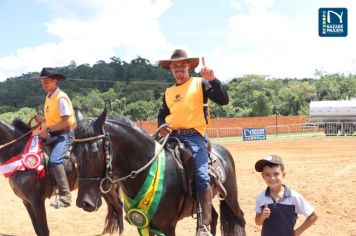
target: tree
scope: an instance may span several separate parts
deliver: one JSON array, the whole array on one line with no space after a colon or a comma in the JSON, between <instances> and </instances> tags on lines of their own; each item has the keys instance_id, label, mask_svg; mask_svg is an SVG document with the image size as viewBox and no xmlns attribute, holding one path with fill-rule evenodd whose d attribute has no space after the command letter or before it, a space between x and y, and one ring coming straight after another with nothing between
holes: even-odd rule
<instances>
[{"instance_id":1,"label":"tree","mask_svg":"<svg viewBox=\"0 0 356 236\"><path fill-rule=\"evenodd\" d=\"M21 120L27 123L36 113L35 109L34 109L26 107L25 108L21 108L21 109L15 112L8 112L1 114L0 115L0 119L10 123L16 118Z\"/></svg>"}]
</instances>

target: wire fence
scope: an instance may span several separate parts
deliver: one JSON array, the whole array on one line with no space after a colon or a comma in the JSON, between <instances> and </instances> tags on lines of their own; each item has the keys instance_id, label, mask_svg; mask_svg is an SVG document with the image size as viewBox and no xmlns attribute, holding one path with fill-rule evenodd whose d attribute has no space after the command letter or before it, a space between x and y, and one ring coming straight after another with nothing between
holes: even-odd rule
<instances>
[{"instance_id":1,"label":"wire fence","mask_svg":"<svg viewBox=\"0 0 356 236\"><path fill-rule=\"evenodd\" d=\"M325 122L321 123L308 123L285 125L270 126L262 127L257 127L266 129L266 139L281 138L313 137L334 136L356 136L356 122L343 123L339 122ZM208 128L207 131L209 138L213 139L216 141L224 141L235 140L233 141L243 140L243 127L232 127L230 128Z\"/></svg>"}]
</instances>

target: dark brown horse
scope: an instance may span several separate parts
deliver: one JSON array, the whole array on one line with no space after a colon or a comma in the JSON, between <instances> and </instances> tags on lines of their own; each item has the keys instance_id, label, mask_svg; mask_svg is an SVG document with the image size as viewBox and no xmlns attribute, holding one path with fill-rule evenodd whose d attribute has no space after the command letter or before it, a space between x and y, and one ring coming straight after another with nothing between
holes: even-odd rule
<instances>
[{"instance_id":1,"label":"dark brown horse","mask_svg":"<svg viewBox=\"0 0 356 236\"><path fill-rule=\"evenodd\" d=\"M150 169L148 165L155 155L156 144L153 138L125 117L106 119L106 109L102 114L96 119L85 119L78 121L78 127L75 132L76 139L82 142L74 144L73 151L81 167L79 171L79 184L77 200L77 206L82 208L86 211L92 211L100 207L101 202L98 197L103 180L114 183L120 180L120 185L127 196L134 198L145 181ZM176 236L175 230L178 220L190 216L194 208L194 200L185 193L182 182L176 167L176 163L170 152L165 150L165 161L164 182L161 193L161 197L156 211L149 224L150 235L154 235L160 232L167 236ZM223 170L228 181L224 181L223 185L227 193L226 197L220 201L220 219L222 236L245 236L245 222L242 211L238 205L237 185L233 158L227 149L219 145L213 145L213 151L217 153L223 165ZM215 236L218 214L213 208L211 231ZM93 154L89 148L93 145L97 145L101 150L100 154ZM217 193L216 186L213 193Z\"/></svg>"},{"instance_id":2,"label":"dark brown horse","mask_svg":"<svg viewBox=\"0 0 356 236\"><path fill-rule=\"evenodd\" d=\"M54 192L54 179L49 171L50 168L46 168L46 175L43 179L39 179L37 173L33 170L18 171L16 172L8 178L10 185L16 195L21 199L29 214L36 234L40 236L46 236L50 234L47 222L46 214L45 201L46 198L50 198ZM22 152L30 135L29 129L26 124L19 120L15 120L12 126L0 120L0 164L2 164L10 158L19 154ZM108 211L103 232L104 233L111 233L119 230L120 234L123 232L123 212L121 204L120 206L119 186L115 185L108 193L103 196L108 205ZM77 177L78 179L78 171L74 164L70 159L66 159L64 163L71 191L78 187ZM16 141L8 145L4 145L7 144L15 140ZM17 140L16 139L22 136L24 137ZM23 136L26 132L28 135Z\"/></svg>"}]
</instances>

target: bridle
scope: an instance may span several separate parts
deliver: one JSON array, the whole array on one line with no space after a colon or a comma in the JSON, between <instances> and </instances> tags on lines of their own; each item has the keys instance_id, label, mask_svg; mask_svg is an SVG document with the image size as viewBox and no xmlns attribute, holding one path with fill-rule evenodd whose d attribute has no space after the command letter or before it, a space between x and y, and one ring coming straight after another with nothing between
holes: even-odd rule
<instances>
[{"instance_id":1,"label":"bridle","mask_svg":"<svg viewBox=\"0 0 356 236\"><path fill-rule=\"evenodd\" d=\"M112 176L112 157L113 159L111 142L109 133L105 132L105 130L103 130L103 134L91 137L78 139L76 138L73 139L73 143L85 143L89 142L94 141L104 140L105 161L105 177L103 178L98 177L78 178L78 181L101 181L100 184L100 189L102 193L107 193L111 190L113 182L114 183L118 181L112 179L110 176ZM110 187L106 190L103 188L103 184L107 181L111 183Z\"/></svg>"},{"instance_id":2,"label":"bridle","mask_svg":"<svg viewBox=\"0 0 356 236\"><path fill-rule=\"evenodd\" d=\"M84 143L93 141L104 140L105 162L105 175L103 178L99 177L78 178L78 181L100 181L100 189L103 194L107 193L111 190L114 183L126 181L128 178L132 179L136 178L138 174L139 174L146 169L156 160L160 153L163 149L167 141L168 141L169 135L165 136L162 143L149 162L148 162L142 167L140 169L131 171L130 174L120 178L116 177L112 178L112 164L113 154L111 141L109 133L103 129L103 134L91 137L77 139L76 137L73 141L73 143ZM110 186L106 191L103 186L106 183L110 183Z\"/></svg>"}]
</instances>

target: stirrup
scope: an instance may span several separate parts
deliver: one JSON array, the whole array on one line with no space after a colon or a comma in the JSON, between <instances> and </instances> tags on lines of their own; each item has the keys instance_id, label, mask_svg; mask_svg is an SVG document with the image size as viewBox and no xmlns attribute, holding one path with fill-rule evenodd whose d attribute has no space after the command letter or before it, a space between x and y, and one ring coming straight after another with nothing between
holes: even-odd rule
<instances>
[{"instance_id":1,"label":"stirrup","mask_svg":"<svg viewBox=\"0 0 356 236\"><path fill-rule=\"evenodd\" d=\"M55 201L50 203L50 206L55 207L53 208L58 209L62 207L63 207L65 208L70 206L70 204L64 202L58 199L56 200Z\"/></svg>"},{"instance_id":2,"label":"stirrup","mask_svg":"<svg viewBox=\"0 0 356 236\"><path fill-rule=\"evenodd\" d=\"M198 231L197 232L196 236L213 236L208 229L206 225L201 225Z\"/></svg>"},{"instance_id":3,"label":"stirrup","mask_svg":"<svg viewBox=\"0 0 356 236\"><path fill-rule=\"evenodd\" d=\"M55 208L56 209L58 209L62 207L69 207L71 204L61 200L60 195L56 194L56 196L54 202L51 202L50 205L51 206Z\"/></svg>"}]
</instances>

